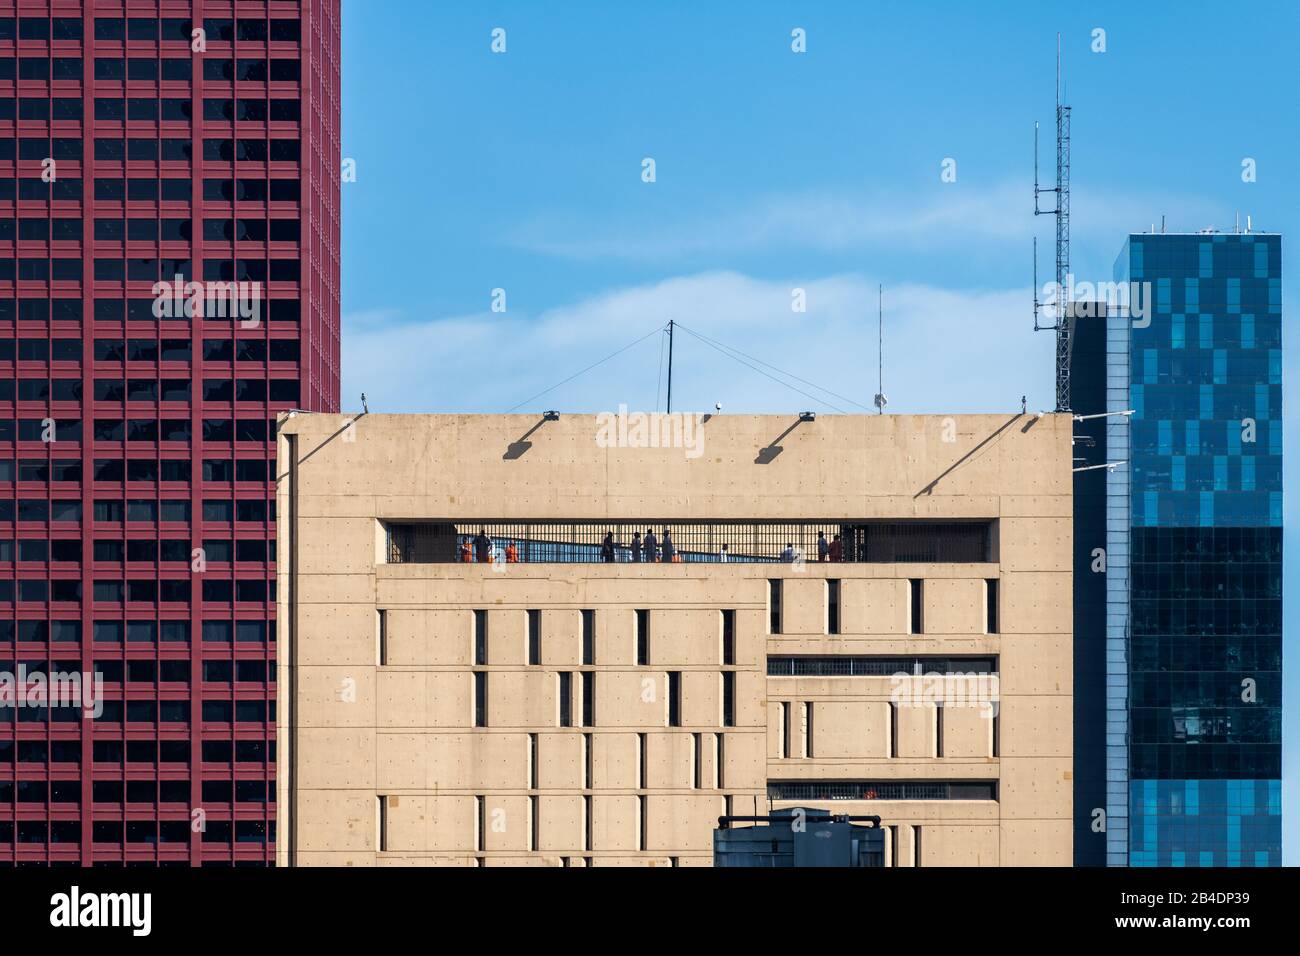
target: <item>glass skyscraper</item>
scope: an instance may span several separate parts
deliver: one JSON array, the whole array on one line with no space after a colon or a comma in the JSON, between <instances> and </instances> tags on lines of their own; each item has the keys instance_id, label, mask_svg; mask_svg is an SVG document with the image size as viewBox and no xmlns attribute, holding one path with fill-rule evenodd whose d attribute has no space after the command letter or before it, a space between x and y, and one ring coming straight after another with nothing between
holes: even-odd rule
<instances>
[{"instance_id":1,"label":"glass skyscraper","mask_svg":"<svg viewBox=\"0 0 1300 956\"><path fill-rule=\"evenodd\" d=\"M1075 411L1109 411L1097 460L1126 462L1105 475L1104 530L1097 509L1077 513L1081 555L1105 538L1105 625L1081 622L1093 631L1079 634L1081 653L1103 663L1104 679L1076 691L1105 694L1106 863L1135 866L1275 866L1281 863L1282 426L1281 413L1281 241L1279 235L1205 233L1192 235L1136 234L1129 237L1116 263L1115 280L1130 290L1130 309L1113 314L1091 330L1094 347L1081 353L1073 374L1097 396L1104 376L1105 407Z\"/></svg>"}]
</instances>

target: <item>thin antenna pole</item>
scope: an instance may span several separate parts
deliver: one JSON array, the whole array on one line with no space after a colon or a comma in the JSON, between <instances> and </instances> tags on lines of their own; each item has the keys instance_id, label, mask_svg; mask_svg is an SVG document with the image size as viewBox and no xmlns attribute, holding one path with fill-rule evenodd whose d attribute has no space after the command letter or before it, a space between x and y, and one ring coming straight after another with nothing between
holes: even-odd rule
<instances>
[{"instance_id":1,"label":"thin antenna pole","mask_svg":"<svg viewBox=\"0 0 1300 956\"><path fill-rule=\"evenodd\" d=\"M1037 276L1037 251L1036 246L1037 236L1033 237L1033 277L1032 294L1034 326L1034 331L1040 331L1038 320L1040 308L1040 304L1037 298L1038 285Z\"/></svg>"},{"instance_id":2,"label":"thin antenna pole","mask_svg":"<svg viewBox=\"0 0 1300 956\"><path fill-rule=\"evenodd\" d=\"M874 403L878 410L878 414L883 414L884 408L888 401L883 390L883 284L878 284L878 391L874 398Z\"/></svg>"},{"instance_id":3,"label":"thin antenna pole","mask_svg":"<svg viewBox=\"0 0 1300 956\"><path fill-rule=\"evenodd\" d=\"M1061 36L1058 31L1057 36L1056 67L1056 106L1059 108L1061 104Z\"/></svg>"},{"instance_id":4,"label":"thin antenna pole","mask_svg":"<svg viewBox=\"0 0 1300 956\"><path fill-rule=\"evenodd\" d=\"M1039 123L1036 121L1034 125L1034 205L1035 216L1039 214L1039 172L1038 153Z\"/></svg>"},{"instance_id":5,"label":"thin antenna pole","mask_svg":"<svg viewBox=\"0 0 1300 956\"><path fill-rule=\"evenodd\" d=\"M668 324L668 367L666 411L671 413L672 383L673 347L673 332L675 323L673 319Z\"/></svg>"}]
</instances>

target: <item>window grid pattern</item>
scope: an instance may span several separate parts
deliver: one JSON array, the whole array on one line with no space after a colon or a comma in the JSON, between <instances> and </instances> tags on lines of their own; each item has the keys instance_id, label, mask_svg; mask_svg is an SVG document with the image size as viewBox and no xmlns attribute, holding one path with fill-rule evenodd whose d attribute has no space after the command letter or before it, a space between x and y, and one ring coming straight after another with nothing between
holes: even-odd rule
<instances>
[{"instance_id":1,"label":"window grid pattern","mask_svg":"<svg viewBox=\"0 0 1300 956\"><path fill-rule=\"evenodd\" d=\"M1281 676L1282 554L1281 239L1274 234L1132 235L1117 264L1117 280L1148 284L1150 321L1132 322L1129 356L1131 560L1129 657L1129 865L1244 866L1280 864L1281 806L1268 796L1281 776Z\"/></svg>"},{"instance_id":2,"label":"window grid pattern","mask_svg":"<svg viewBox=\"0 0 1300 956\"><path fill-rule=\"evenodd\" d=\"M124 5L108 0L17 4L0 0L0 668L103 674L105 703L100 718L88 721L70 707L0 707L0 862L53 864L264 865L275 859L274 417L286 408L338 409L339 0L266 3L163 0ZM198 282L258 281L258 323L245 326L211 306L189 314L154 286L178 276ZM191 50L191 29L207 32L207 51ZM207 815L203 831L190 827L197 807ZM54 161L54 182L42 180L45 159Z\"/></svg>"}]
</instances>

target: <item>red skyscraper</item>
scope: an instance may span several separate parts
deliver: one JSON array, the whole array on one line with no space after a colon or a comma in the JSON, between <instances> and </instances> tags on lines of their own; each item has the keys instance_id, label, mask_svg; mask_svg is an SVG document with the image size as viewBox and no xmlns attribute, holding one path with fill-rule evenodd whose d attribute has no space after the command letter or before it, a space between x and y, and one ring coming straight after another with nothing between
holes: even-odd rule
<instances>
[{"instance_id":1,"label":"red skyscraper","mask_svg":"<svg viewBox=\"0 0 1300 956\"><path fill-rule=\"evenodd\" d=\"M265 864L273 861L275 736L274 420L290 408L337 411L339 403L340 0L0 0L0 696L11 673L9 706L0 708L0 864ZM102 710L94 720L65 696L32 695L45 674L102 675Z\"/></svg>"}]
</instances>

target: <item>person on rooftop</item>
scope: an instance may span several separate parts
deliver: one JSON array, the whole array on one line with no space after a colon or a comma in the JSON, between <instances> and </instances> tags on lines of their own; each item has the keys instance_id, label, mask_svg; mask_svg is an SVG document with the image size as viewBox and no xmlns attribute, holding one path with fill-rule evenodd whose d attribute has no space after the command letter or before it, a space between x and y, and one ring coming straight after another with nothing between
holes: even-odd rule
<instances>
[{"instance_id":1,"label":"person on rooftop","mask_svg":"<svg viewBox=\"0 0 1300 956\"><path fill-rule=\"evenodd\" d=\"M488 563L490 559L491 542L487 535L484 528L480 528L480 532L474 539L474 546L475 560L481 563Z\"/></svg>"}]
</instances>

